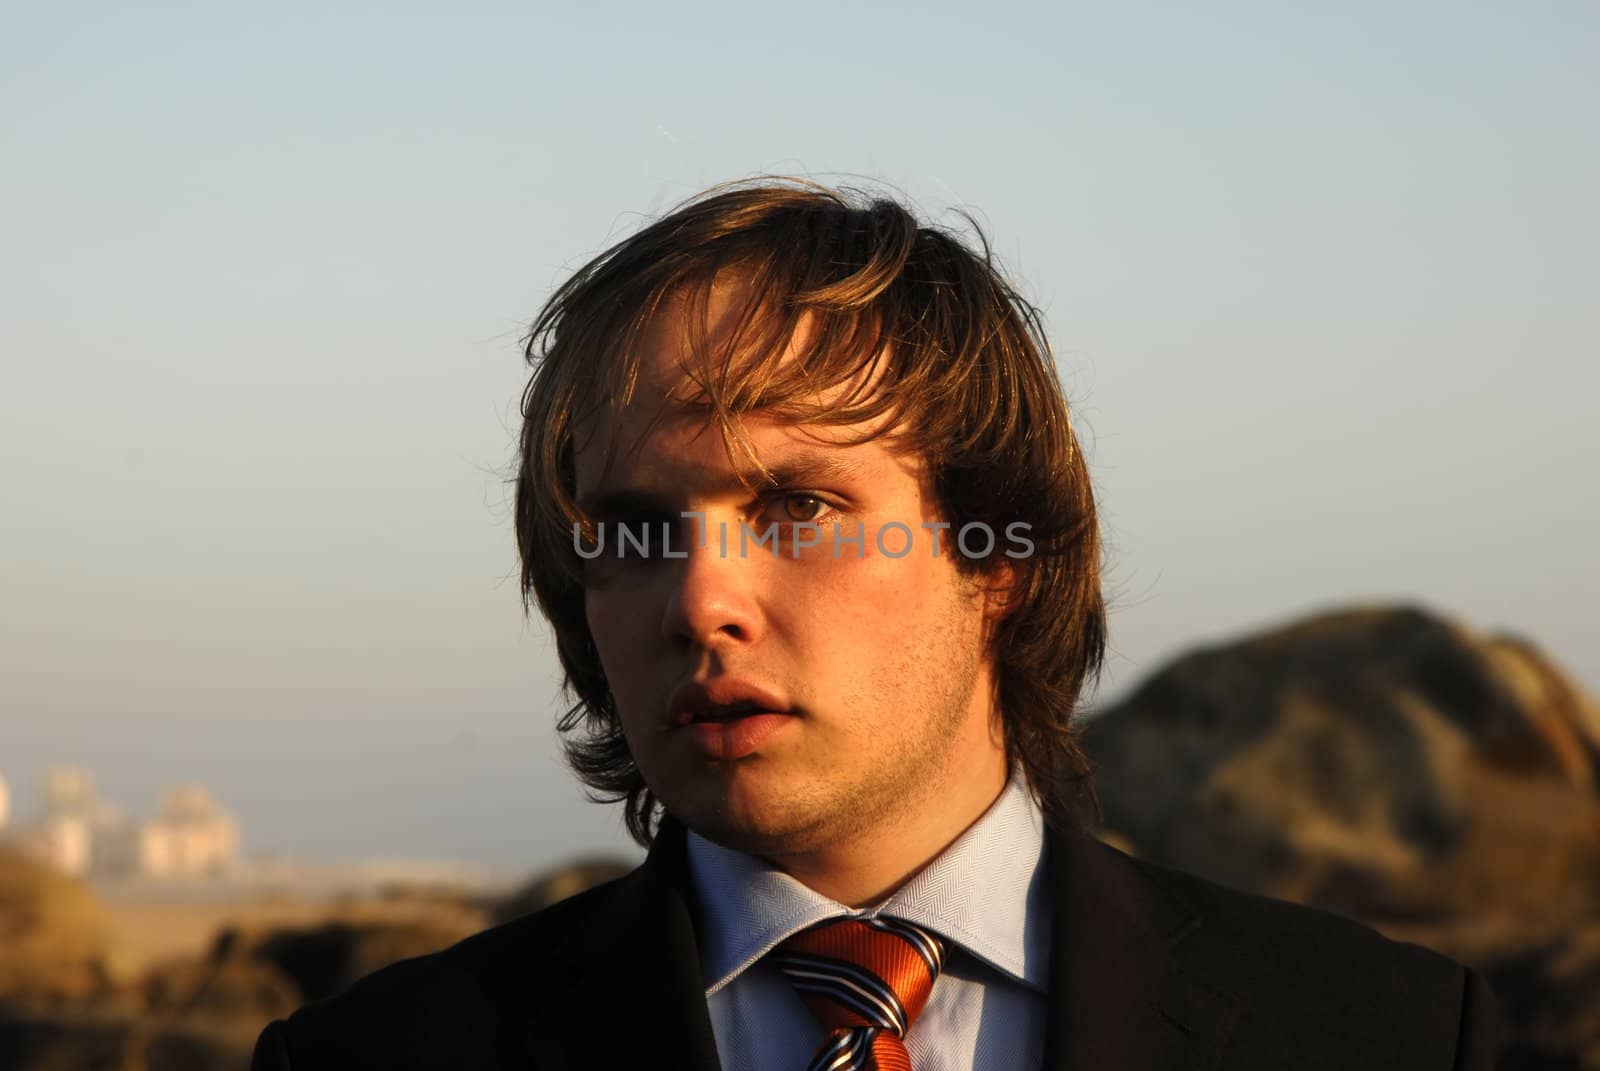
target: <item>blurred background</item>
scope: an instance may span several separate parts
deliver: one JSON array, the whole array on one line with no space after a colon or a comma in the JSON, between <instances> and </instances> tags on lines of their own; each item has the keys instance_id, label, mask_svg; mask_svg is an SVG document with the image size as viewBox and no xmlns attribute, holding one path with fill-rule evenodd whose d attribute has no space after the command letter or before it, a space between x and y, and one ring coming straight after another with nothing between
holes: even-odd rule
<instances>
[{"instance_id":1,"label":"blurred background","mask_svg":"<svg viewBox=\"0 0 1600 1071\"><path fill-rule=\"evenodd\" d=\"M524 328L545 295L590 256L704 186L770 171L897 191L937 222L974 212L1022 291L1042 306L1096 480L1106 528L1113 650L1093 707L1183 720L1195 701L1140 697L1169 668L1221 710L1257 712L1215 755L1259 741L1262 725L1321 723L1301 710L1383 709L1419 733L1415 699L1473 755L1548 773L1528 823L1558 815L1581 902L1591 890L1596 687L1600 454L1589 413L1600 387L1600 125L1600 10L1588 3L1450 4L1168 4L450 5L8 4L0 18L0 490L0 809L15 840L87 877L116 945L132 914L178 901L194 934L224 921L227 891L453 883L468 911L578 857L636 860L614 810L588 803L561 763L553 723L565 704L544 624L521 613L509 508ZM1409 913L1323 858L1311 877L1254 871L1257 833L1172 832L1174 813L1203 814L1215 783L1159 792L1161 814L1109 797L1107 821L1130 848L1361 915ZM112 880L48 820L73 813L119 825L127 857L179 859ZM74 993L105 992L134 976L188 1008L205 986L138 973L177 947L123 946ZM1532 1015L1518 1066L1542 1066L1569 1020L1600 1030L1600 955L1571 969L1594 986L1555 1027ZM1400 840L1456 829L1478 780L1450 781L1434 763L1431 819L1396 802ZM1102 762L1159 779L1166 753L1130 728L1104 735ZM1250 698L1183 656L1223 657L1242 641ZM1392 787L1416 771L1354 760L1344 769ZM1378 831L1353 818L1307 851ZM1274 813L1303 829L1315 801Z\"/></svg>"}]
</instances>

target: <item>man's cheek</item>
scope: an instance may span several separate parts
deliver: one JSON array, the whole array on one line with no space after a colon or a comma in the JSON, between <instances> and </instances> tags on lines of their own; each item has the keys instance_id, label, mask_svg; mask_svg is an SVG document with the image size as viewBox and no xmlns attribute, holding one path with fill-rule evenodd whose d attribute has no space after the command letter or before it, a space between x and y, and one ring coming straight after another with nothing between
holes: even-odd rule
<instances>
[{"instance_id":1,"label":"man's cheek","mask_svg":"<svg viewBox=\"0 0 1600 1071\"><path fill-rule=\"evenodd\" d=\"M836 577L838 589L852 606L870 616L881 618L893 608L894 616L900 617L909 608L922 606L926 601L935 582L931 573L948 569L943 563L914 556L931 552L930 548L918 545L912 548L912 554L896 557L883 555L871 556L855 564L855 569Z\"/></svg>"},{"instance_id":2,"label":"man's cheek","mask_svg":"<svg viewBox=\"0 0 1600 1071\"><path fill-rule=\"evenodd\" d=\"M608 590L590 590L585 597L585 616L591 632L598 645L602 638L621 639L628 635L630 622L635 624L642 613L638 600L619 595Z\"/></svg>"},{"instance_id":3,"label":"man's cheek","mask_svg":"<svg viewBox=\"0 0 1600 1071\"><path fill-rule=\"evenodd\" d=\"M648 640L649 628L643 625L642 614L626 612L626 608L613 605L614 600L591 598L586 609L586 620L602 664L609 676L615 677L616 671L632 666L636 668L639 659L648 653L642 645ZM614 680L613 691L617 693L618 687Z\"/></svg>"}]
</instances>

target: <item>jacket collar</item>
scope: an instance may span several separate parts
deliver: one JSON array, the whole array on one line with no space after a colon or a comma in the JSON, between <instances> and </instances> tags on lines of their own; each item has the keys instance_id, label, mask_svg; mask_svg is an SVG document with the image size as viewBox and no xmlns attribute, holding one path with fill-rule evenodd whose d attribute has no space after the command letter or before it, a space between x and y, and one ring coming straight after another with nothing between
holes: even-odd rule
<instances>
[{"instance_id":1,"label":"jacket collar","mask_svg":"<svg viewBox=\"0 0 1600 1071\"><path fill-rule=\"evenodd\" d=\"M1051 882L1052 919L1045 1071L1091 1071L1112 1066L1122 1071L1204 1071L1217 1066L1223 1046L1241 1010L1241 1002L1180 962L1174 951L1204 921L1170 884L1152 878L1154 872L1082 833L1051 832L1046 852ZM571 981L535 1005L526 1038L539 1068L560 1071L594 1067L648 1066L673 1071L717 1071L718 1064L695 935L684 828L666 818L644 864L609 890L604 901L580 919L553 950L571 969Z\"/></svg>"},{"instance_id":2,"label":"jacket collar","mask_svg":"<svg viewBox=\"0 0 1600 1071\"><path fill-rule=\"evenodd\" d=\"M718 1065L692 919L683 828L668 818L662 825L644 864L610 888L598 908L582 917L552 951L571 969L570 980L534 1006L525 1035L539 1071L566 1071L602 1067L649 1067L672 1071L717 1071Z\"/></svg>"},{"instance_id":3,"label":"jacket collar","mask_svg":"<svg viewBox=\"0 0 1600 1071\"><path fill-rule=\"evenodd\" d=\"M1179 963L1179 944L1203 924L1202 918L1171 884L1159 880L1161 871L1148 867L1080 832L1051 832L1048 846L1054 906L1049 994L1050 1013L1044 1065L1048 1071L1085 1071L1112 1066L1123 1071L1200 1071L1216 1067L1242 1005L1237 997L1209 984L1198 972Z\"/></svg>"}]
</instances>

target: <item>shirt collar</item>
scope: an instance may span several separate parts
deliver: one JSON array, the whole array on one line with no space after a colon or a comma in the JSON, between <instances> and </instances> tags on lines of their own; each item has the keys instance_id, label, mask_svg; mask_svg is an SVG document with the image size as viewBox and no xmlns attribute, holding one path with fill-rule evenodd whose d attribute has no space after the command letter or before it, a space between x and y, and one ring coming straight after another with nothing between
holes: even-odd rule
<instances>
[{"instance_id":1,"label":"shirt collar","mask_svg":"<svg viewBox=\"0 0 1600 1071\"><path fill-rule=\"evenodd\" d=\"M944 851L881 904L857 911L821 895L762 859L714 844L691 831L687 834L688 863L699 909L699 945L709 996L724 987L789 936L819 922L848 915L867 917L881 914L907 920L932 931L1005 974L1043 992L1046 987L1050 923L1046 874L1043 865L1043 817L1020 775L1015 773L993 805Z\"/></svg>"}]
</instances>

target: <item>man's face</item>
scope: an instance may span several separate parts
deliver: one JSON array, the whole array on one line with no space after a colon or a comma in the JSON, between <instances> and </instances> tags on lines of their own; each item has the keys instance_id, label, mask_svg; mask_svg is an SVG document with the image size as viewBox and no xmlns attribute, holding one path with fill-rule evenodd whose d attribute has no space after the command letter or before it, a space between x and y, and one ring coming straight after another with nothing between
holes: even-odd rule
<instances>
[{"instance_id":1,"label":"man's face","mask_svg":"<svg viewBox=\"0 0 1600 1071\"><path fill-rule=\"evenodd\" d=\"M631 753L647 784L670 813L703 836L742 850L772 855L815 851L893 824L900 816L965 805L960 789L978 780L1004 782L986 637L993 604L976 581L956 571L952 533L920 527L939 518L927 473L887 437L849 445L861 428L785 424L756 415L743 422L745 436L776 484L735 463L703 411L662 403L667 390L681 385L684 347L680 316L671 305L647 334L638 389L629 408L595 422L577 442L577 498L607 530L604 555L586 564L586 614ZM651 555L617 558L618 523L648 524ZM793 549L811 538L796 527L803 520L821 529L818 545ZM752 540L777 526L778 554ZM672 559L660 554L663 523L673 528ZM835 543L834 524L845 534L861 541Z\"/></svg>"}]
</instances>

